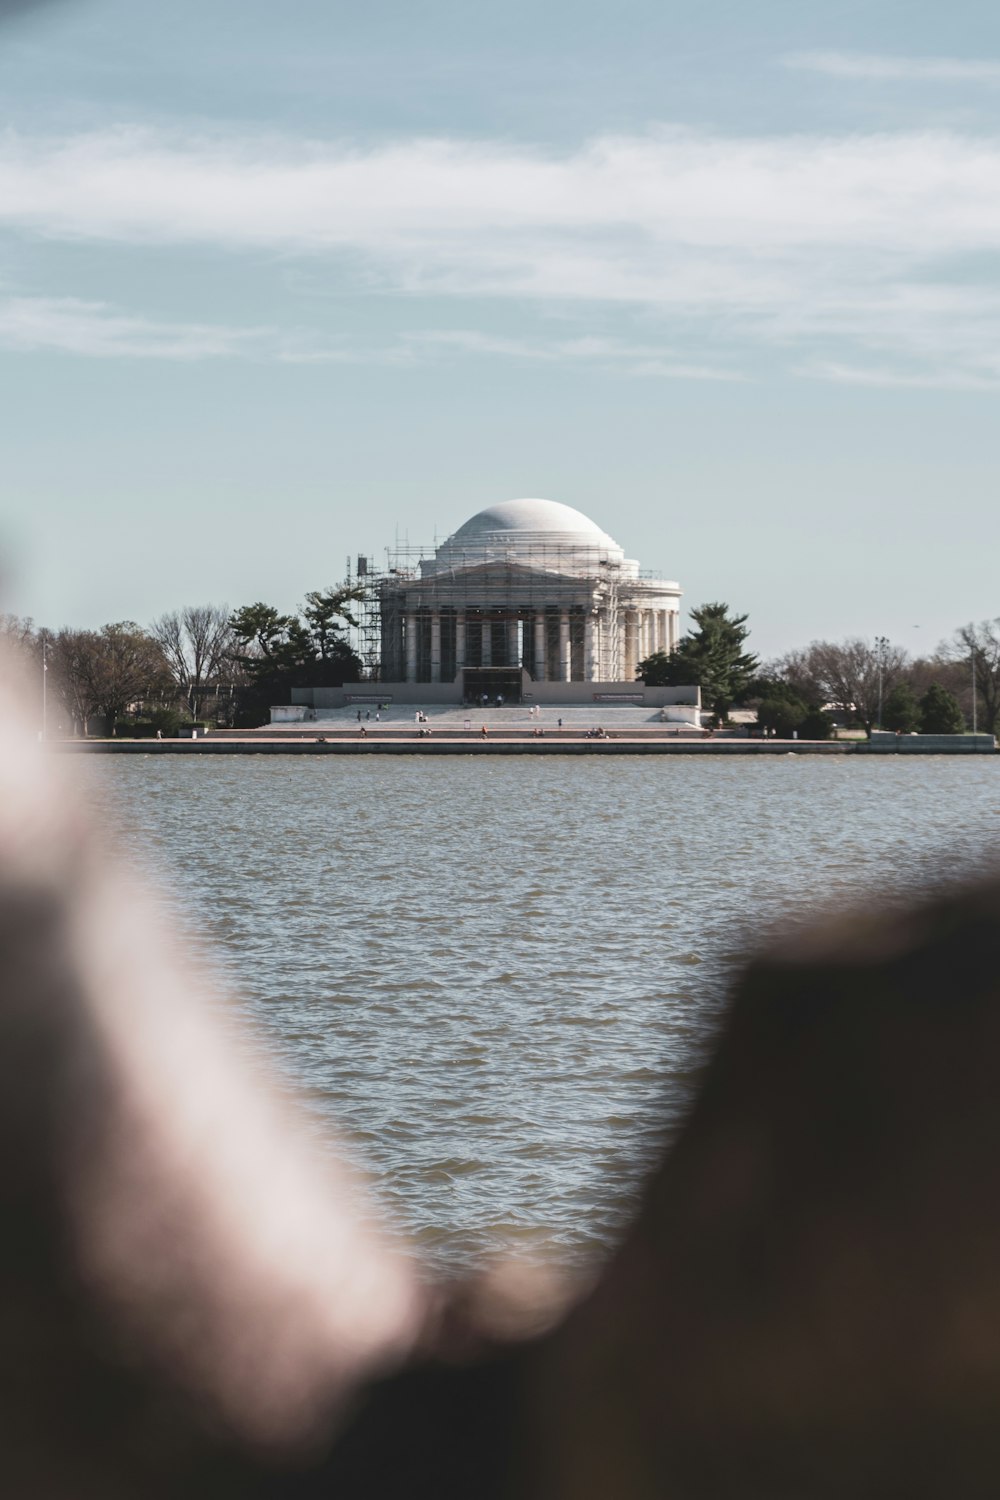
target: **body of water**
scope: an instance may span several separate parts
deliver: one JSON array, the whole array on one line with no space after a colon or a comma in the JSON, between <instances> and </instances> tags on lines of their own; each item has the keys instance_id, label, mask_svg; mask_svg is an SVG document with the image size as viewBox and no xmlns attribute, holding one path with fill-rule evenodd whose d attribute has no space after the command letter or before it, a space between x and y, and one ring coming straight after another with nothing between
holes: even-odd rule
<instances>
[{"instance_id":1,"label":"body of water","mask_svg":"<svg viewBox=\"0 0 1000 1500\"><path fill-rule=\"evenodd\" d=\"M515 1249L579 1266L613 1245L642 1171L686 1101L716 1023L735 957L776 925L802 921L832 903L957 875L993 860L1000 831L1000 767L992 758L850 759L790 756L777 759L204 758L93 757L78 767L87 797L165 893L184 941L199 946L223 972L248 1026L323 1125L345 1131L369 1171L377 1197L434 1265L452 1265Z\"/></svg>"}]
</instances>

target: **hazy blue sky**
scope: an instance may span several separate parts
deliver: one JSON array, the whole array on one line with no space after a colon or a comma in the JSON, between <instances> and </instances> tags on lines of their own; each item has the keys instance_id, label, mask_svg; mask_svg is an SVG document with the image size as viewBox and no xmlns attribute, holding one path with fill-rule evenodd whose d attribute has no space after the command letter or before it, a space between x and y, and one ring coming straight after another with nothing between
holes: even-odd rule
<instances>
[{"instance_id":1,"label":"hazy blue sky","mask_svg":"<svg viewBox=\"0 0 1000 1500\"><path fill-rule=\"evenodd\" d=\"M966 619L1000 615L997 557L1000 406L1000 13L994 4L872 0L806 5L799 0L506 0L502 5L453 0L170 0L54 0L40 5L0 3L0 410L8 605L54 626L151 617L181 603L267 599L284 608L343 574L346 554L442 537L493 501L538 494L582 508L643 563L681 581L689 605L721 597L750 612L754 643L768 654L819 636L886 633L912 650L928 649Z\"/></svg>"}]
</instances>

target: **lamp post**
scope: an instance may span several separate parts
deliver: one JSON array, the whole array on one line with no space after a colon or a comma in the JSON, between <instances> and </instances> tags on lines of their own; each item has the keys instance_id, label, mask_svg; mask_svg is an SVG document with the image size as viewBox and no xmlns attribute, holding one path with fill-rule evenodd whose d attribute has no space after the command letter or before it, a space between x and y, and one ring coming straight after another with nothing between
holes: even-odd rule
<instances>
[{"instance_id":1,"label":"lamp post","mask_svg":"<svg viewBox=\"0 0 1000 1500\"><path fill-rule=\"evenodd\" d=\"M972 733L977 734L977 692L976 669L976 649L974 644L970 649L972 673Z\"/></svg>"},{"instance_id":2,"label":"lamp post","mask_svg":"<svg viewBox=\"0 0 1000 1500\"><path fill-rule=\"evenodd\" d=\"M882 730L883 688L883 677L886 652L889 645L888 637L877 636L875 642L878 670L878 702L877 725L878 729Z\"/></svg>"},{"instance_id":3,"label":"lamp post","mask_svg":"<svg viewBox=\"0 0 1000 1500\"><path fill-rule=\"evenodd\" d=\"M42 741L46 742L47 737L47 643L43 638L42 646Z\"/></svg>"}]
</instances>

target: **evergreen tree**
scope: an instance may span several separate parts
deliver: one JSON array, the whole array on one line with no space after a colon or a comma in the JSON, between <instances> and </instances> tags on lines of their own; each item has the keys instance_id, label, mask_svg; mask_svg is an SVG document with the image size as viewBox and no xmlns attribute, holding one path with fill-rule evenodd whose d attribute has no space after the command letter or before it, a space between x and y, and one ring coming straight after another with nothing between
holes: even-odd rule
<instances>
[{"instance_id":1,"label":"evergreen tree","mask_svg":"<svg viewBox=\"0 0 1000 1500\"><path fill-rule=\"evenodd\" d=\"M932 683L920 699L921 731L930 734L956 734L963 733L965 729L965 722L959 705L954 695L937 683Z\"/></svg>"},{"instance_id":2,"label":"evergreen tree","mask_svg":"<svg viewBox=\"0 0 1000 1500\"><path fill-rule=\"evenodd\" d=\"M894 687L885 702L882 718L883 728L900 733L910 733L918 729L921 717L921 709L915 694L908 683L903 682Z\"/></svg>"},{"instance_id":3,"label":"evergreen tree","mask_svg":"<svg viewBox=\"0 0 1000 1500\"><path fill-rule=\"evenodd\" d=\"M806 740L828 740L833 733L834 723L833 716L818 705L813 705L808 708L806 716L799 727L799 737Z\"/></svg>"},{"instance_id":4,"label":"evergreen tree","mask_svg":"<svg viewBox=\"0 0 1000 1500\"><path fill-rule=\"evenodd\" d=\"M747 615L730 617L728 604L717 602L700 606L691 612L694 625L669 657L659 651L639 664L640 679L649 685L696 685L701 687L703 703L717 719L724 719L731 705L744 697L751 685L758 663L758 657L742 650L749 632L746 626Z\"/></svg>"},{"instance_id":5,"label":"evergreen tree","mask_svg":"<svg viewBox=\"0 0 1000 1500\"><path fill-rule=\"evenodd\" d=\"M339 598L349 592L330 589L308 595L303 617L280 614L275 608L260 601L235 611L229 623L236 644L233 659L245 675L247 685L241 694L237 722L240 727L265 722L270 705L291 702L291 688L335 686L360 679L361 663L340 627L333 622ZM351 619L342 606L338 612L344 619Z\"/></svg>"}]
</instances>

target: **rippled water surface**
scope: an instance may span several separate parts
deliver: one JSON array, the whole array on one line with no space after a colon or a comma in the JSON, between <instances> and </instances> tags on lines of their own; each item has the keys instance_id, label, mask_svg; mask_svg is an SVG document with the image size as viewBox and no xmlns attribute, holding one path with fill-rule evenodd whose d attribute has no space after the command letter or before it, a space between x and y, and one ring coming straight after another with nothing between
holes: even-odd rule
<instances>
[{"instance_id":1,"label":"rippled water surface","mask_svg":"<svg viewBox=\"0 0 1000 1500\"><path fill-rule=\"evenodd\" d=\"M323 1121L348 1129L384 1204L434 1262L449 1263L515 1248L577 1264L612 1244L644 1162L682 1106L717 1017L733 951L776 923L798 920L834 900L957 872L994 855L1000 827L1000 767L992 760L699 759L161 758L89 758L80 768L88 795L168 894L185 937L206 946L240 999L248 1024Z\"/></svg>"}]
</instances>

